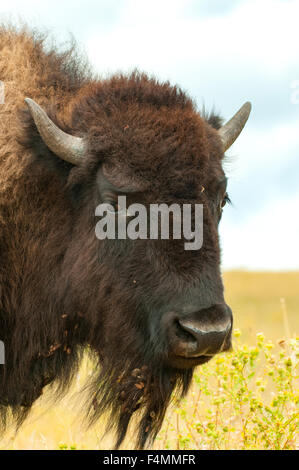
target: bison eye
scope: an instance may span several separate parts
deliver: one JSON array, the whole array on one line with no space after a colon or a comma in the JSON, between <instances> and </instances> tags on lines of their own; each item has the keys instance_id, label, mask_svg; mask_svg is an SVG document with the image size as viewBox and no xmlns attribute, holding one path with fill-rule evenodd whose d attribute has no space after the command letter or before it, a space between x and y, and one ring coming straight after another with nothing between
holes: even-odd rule
<instances>
[{"instance_id":1,"label":"bison eye","mask_svg":"<svg viewBox=\"0 0 299 470\"><path fill-rule=\"evenodd\" d=\"M231 201L227 193L226 193L221 203L221 210L227 203L231 203Z\"/></svg>"}]
</instances>

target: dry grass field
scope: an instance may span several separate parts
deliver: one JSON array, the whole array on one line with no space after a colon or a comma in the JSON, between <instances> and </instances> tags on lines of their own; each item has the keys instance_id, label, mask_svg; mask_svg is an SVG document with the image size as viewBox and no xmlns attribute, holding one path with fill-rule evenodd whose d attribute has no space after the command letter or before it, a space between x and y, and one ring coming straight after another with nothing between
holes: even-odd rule
<instances>
[{"instance_id":1,"label":"dry grass field","mask_svg":"<svg viewBox=\"0 0 299 470\"><path fill-rule=\"evenodd\" d=\"M295 334L299 332L299 273L263 273L234 271L224 273L226 298L234 313L234 351L219 356L197 370L190 392L181 404L174 403L166 416L163 427L154 444L155 449L295 449L299 446L298 432L298 360L299 352ZM86 359L71 390L60 403L51 403L47 393L37 402L31 415L16 434L11 427L0 441L0 449L111 449L113 445L112 436L105 435L104 420L89 430L84 429L77 411L80 407L80 389L87 374L91 373L91 365ZM132 448L132 441L129 436L122 448Z\"/></svg>"},{"instance_id":2,"label":"dry grass field","mask_svg":"<svg viewBox=\"0 0 299 470\"><path fill-rule=\"evenodd\" d=\"M255 342L256 332L263 332L267 338L271 338L274 342L282 337L293 335L299 332L299 272L259 272L231 271L224 274L224 280L226 301L232 308L234 316L234 326L242 330L242 340L249 343Z\"/></svg>"}]
</instances>

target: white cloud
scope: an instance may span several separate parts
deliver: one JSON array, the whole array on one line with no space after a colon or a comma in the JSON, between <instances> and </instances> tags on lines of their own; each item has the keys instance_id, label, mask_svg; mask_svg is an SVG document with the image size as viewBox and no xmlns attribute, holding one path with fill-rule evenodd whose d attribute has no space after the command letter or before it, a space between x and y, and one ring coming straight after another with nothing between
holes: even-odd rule
<instances>
[{"instance_id":1,"label":"white cloud","mask_svg":"<svg viewBox=\"0 0 299 470\"><path fill-rule=\"evenodd\" d=\"M299 107L298 109L298 118L292 122L284 122L268 127L261 128L251 127L249 122L241 136L231 148L227 151L228 161L227 170L234 179L242 179L251 174L259 174L260 171L268 170L269 173L277 172L285 166L286 162L299 162L299 147L298 143L299 127ZM253 114L249 119L254 120L254 109ZM265 183L267 187L267 181Z\"/></svg>"},{"instance_id":2,"label":"white cloud","mask_svg":"<svg viewBox=\"0 0 299 470\"><path fill-rule=\"evenodd\" d=\"M263 269L283 270L292 269L299 269L299 191L296 196L291 198L285 198L279 201L274 201L268 204L243 222L237 223L235 225L227 224L223 219L220 231L222 240L221 244L223 251L222 262L225 269L234 268Z\"/></svg>"},{"instance_id":3,"label":"white cloud","mask_svg":"<svg viewBox=\"0 0 299 470\"><path fill-rule=\"evenodd\" d=\"M100 70L108 68L113 71L120 67L125 68L137 65L147 70L167 74L169 70L187 64L190 69L197 64L207 64L220 70L245 66L249 68L251 64L262 67L264 73L273 79L273 74L280 74L284 67L297 62L298 54L298 30L299 2L295 0L291 2L283 2L276 0L251 0L243 3L229 14L223 17L200 18L200 15L193 18L184 16L184 6L189 3L178 0L152 0L148 2L137 0L128 0L116 27L107 34L98 33L90 37L88 44L90 55Z\"/></svg>"}]
</instances>

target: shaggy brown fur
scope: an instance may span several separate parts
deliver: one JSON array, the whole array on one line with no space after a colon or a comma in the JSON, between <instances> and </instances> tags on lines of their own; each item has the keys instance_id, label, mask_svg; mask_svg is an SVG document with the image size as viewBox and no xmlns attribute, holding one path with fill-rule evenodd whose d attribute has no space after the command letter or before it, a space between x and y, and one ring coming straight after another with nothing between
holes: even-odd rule
<instances>
[{"instance_id":1,"label":"shaggy brown fur","mask_svg":"<svg viewBox=\"0 0 299 470\"><path fill-rule=\"evenodd\" d=\"M184 394L188 388L194 369L182 369L167 364L167 345L160 329L160 312L176 298L192 296L195 290L202 304L223 302L223 289L219 270L218 221L219 194L216 186L224 175L221 165L222 145L214 127L220 126L218 118L201 118L192 101L178 88L136 72L128 76L117 75L105 80L93 76L74 48L59 53L55 47L46 47L44 38L25 29L20 31L4 26L0 30L0 80L5 83L5 103L0 108L0 338L5 343L6 364L0 367L0 401L4 422L9 409L21 422L46 385L55 381L62 390L69 384L80 363L82 352L88 344L96 354L98 364L90 387L91 401L88 413L92 422L104 411L111 411L111 424L117 431L117 447L122 441L133 413L139 414L139 430L137 446L142 447L153 440L161 425L172 391ZM205 236L203 248L197 252L184 252L182 241L98 241L95 236L95 207L101 202L101 192L95 179L103 164L124 183L129 182L148 189L136 195L138 202L200 202L205 206ZM88 143L88 153L81 167L75 167L62 161L45 146L24 103L25 96L35 99L64 131L84 137Z\"/></svg>"}]
</instances>

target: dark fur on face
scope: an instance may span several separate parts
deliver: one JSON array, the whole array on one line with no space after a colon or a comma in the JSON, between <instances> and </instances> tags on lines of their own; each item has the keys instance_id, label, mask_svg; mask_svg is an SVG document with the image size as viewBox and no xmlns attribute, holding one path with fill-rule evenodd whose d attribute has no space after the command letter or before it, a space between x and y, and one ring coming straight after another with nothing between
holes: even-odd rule
<instances>
[{"instance_id":1,"label":"dark fur on face","mask_svg":"<svg viewBox=\"0 0 299 470\"><path fill-rule=\"evenodd\" d=\"M191 99L178 87L163 83L136 71L128 75L118 75L102 80L92 74L73 48L62 53L44 46L45 39L28 31L4 26L0 30L0 79L6 83L6 104L1 108L0 153L0 338L5 343L6 364L0 367L0 408L4 425L11 412L20 424L46 385L54 383L58 394L67 388L78 369L84 350L88 347L96 353L97 365L90 386L89 418L92 423L104 412L111 411L110 423L117 433L116 448L123 442L132 414L138 415L137 447L141 448L152 442L160 428L173 391L177 397L186 394L192 377L193 366L186 370L169 363L167 344L160 327L161 314L176 298L187 299L196 291L203 304L224 298L219 266L220 255L217 230L219 197L217 185L224 175L221 165L222 147L216 130L220 125L219 117L199 115ZM100 242L95 236L95 208L103 199L96 179L104 164L112 174L131 185L150 189L134 193L134 200L148 205L152 202L197 202L205 205L205 239L203 248L197 252L184 252L182 241L172 240L142 241L113 240ZM88 152L82 166L75 167L61 160L49 150L41 139L32 119L23 102L26 95L40 103L55 123L66 132L86 138Z\"/></svg>"}]
</instances>

